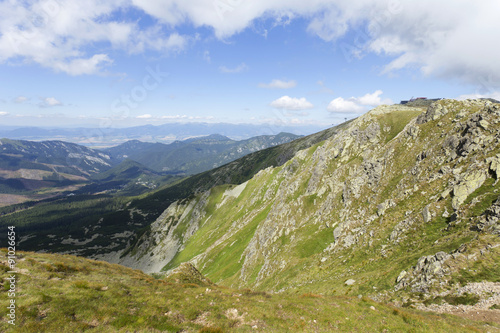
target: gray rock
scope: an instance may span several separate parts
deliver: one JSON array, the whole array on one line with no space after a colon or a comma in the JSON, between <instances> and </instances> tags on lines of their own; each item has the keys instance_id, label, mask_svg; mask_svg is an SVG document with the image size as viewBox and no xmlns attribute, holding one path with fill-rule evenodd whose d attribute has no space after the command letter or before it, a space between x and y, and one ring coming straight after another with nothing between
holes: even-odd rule
<instances>
[{"instance_id":1,"label":"gray rock","mask_svg":"<svg viewBox=\"0 0 500 333\"><path fill-rule=\"evenodd\" d=\"M483 184L487 177L485 173L481 170L474 170L463 177L460 183L453 187L453 193L452 206L454 209L458 209L462 203L466 200L467 197Z\"/></svg>"},{"instance_id":2,"label":"gray rock","mask_svg":"<svg viewBox=\"0 0 500 333\"><path fill-rule=\"evenodd\" d=\"M345 281L345 285L351 286L352 285L356 282L354 279L347 279L349 280Z\"/></svg>"},{"instance_id":3,"label":"gray rock","mask_svg":"<svg viewBox=\"0 0 500 333\"><path fill-rule=\"evenodd\" d=\"M487 159L487 163L488 161L490 165L489 167L490 171L495 174L496 179L499 179L500 177L500 154L497 154L495 157L491 157Z\"/></svg>"},{"instance_id":4,"label":"gray rock","mask_svg":"<svg viewBox=\"0 0 500 333\"><path fill-rule=\"evenodd\" d=\"M401 281L407 274L407 273L404 269L398 276L396 280L397 283L401 282Z\"/></svg>"},{"instance_id":5,"label":"gray rock","mask_svg":"<svg viewBox=\"0 0 500 333\"><path fill-rule=\"evenodd\" d=\"M422 124L430 121L439 119L440 118L444 115L448 113L449 111L447 108L439 103L433 103L428 107L427 111L418 116L417 120L416 121L417 124Z\"/></svg>"},{"instance_id":6,"label":"gray rock","mask_svg":"<svg viewBox=\"0 0 500 333\"><path fill-rule=\"evenodd\" d=\"M431 205L426 205L428 206L425 206L422 212L422 215L425 223L429 222L432 218L432 215L429 209L429 206Z\"/></svg>"},{"instance_id":7,"label":"gray rock","mask_svg":"<svg viewBox=\"0 0 500 333\"><path fill-rule=\"evenodd\" d=\"M386 200L377 206L377 212L378 216L382 216L388 208L395 206L395 204L394 200L390 199Z\"/></svg>"}]
</instances>

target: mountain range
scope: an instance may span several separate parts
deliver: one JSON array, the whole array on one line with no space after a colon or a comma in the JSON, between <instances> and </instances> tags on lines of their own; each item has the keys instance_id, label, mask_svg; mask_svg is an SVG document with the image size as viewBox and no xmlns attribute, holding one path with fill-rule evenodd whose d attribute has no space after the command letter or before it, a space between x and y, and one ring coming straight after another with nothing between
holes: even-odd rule
<instances>
[{"instance_id":1,"label":"mountain range","mask_svg":"<svg viewBox=\"0 0 500 333\"><path fill-rule=\"evenodd\" d=\"M37 142L22 140L0 139L0 186L3 205L30 200L38 200L58 195L78 192L91 193L118 190L122 193L137 194L166 184L176 179L175 175L192 175L222 165L251 152L291 141L299 136L286 133L270 136L261 136L241 141L236 141L220 135L214 135L166 144L131 141L108 149L98 150L71 143L59 141L47 141Z\"/></svg>"},{"instance_id":2,"label":"mountain range","mask_svg":"<svg viewBox=\"0 0 500 333\"><path fill-rule=\"evenodd\" d=\"M494 331L500 328L500 150L500 104L483 100L439 100L428 106L396 105L378 107L358 118L324 131L252 153L226 164L136 196L112 196L106 193L79 195L34 204L29 207L11 206L1 209L1 229L14 224L21 237L18 246L24 250L70 254L124 265L151 274L154 278L120 268L119 276L128 281L132 275L150 286L130 288L130 295L161 293L178 300L164 310L148 308L151 329L157 323L181 326L188 330L243 331L253 330L322 332L367 330L361 324L368 319L379 331ZM66 288L83 279L77 298L96 297L105 286L81 275L86 270L101 274L121 266L95 264L70 257L42 257L31 254L33 270L48 261ZM257 315L257 307L246 296L259 294L265 304L267 295L271 295L273 307ZM49 308L59 301L42 297L32 303L34 307ZM460 315L469 321L435 314L430 320L419 310ZM337 312L336 308L346 306L344 300L363 309L351 308L351 314ZM382 309L390 305L392 314L403 322L401 327ZM117 327L131 329L137 326L125 320L121 325L110 319ZM132 317L138 314L130 309L136 306L131 296L125 294ZM202 302L202 311L190 314L193 302ZM75 309L75 318L92 318L79 309ZM212 289L218 296L229 290L230 298L212 298ZM185 292L162 289L160 284ZM328 317L328 311L336 312L335 318ZM310 301L315 304L315 310L309 310ZM299 308L291 310L291 302Z\"/></svg>"},{"instance_id":3,"label":"mountain range","mask_svg":"<svg viewBox=\"0 0 500 333\"><path fill-rule=\"evenodd\" d=\"M322 130L328 127L311 125L302 126L270 125L217 123L170 123L161 125L147 125L123 128L112 126L65 128L16 127L0 127L0 136L16 140L45 141L62 141L75 143L94 148L109 148L133 140L154 143L158 142L167 144L173 142L211 135L215 133L232 138L234 140L245 140L253 137L267 135L276 135L282 132L294 133L298 135L304 135Z\"/></svg>"}]
</instances>

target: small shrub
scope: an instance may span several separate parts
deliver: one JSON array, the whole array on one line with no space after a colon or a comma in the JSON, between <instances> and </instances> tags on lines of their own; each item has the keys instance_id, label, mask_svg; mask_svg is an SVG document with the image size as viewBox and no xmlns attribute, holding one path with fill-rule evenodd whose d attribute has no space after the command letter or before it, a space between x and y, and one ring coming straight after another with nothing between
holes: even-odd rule
<instances>
[{"instance_id":1,"label":"small shrub","mask_svg":"<svg viewBox=\"0 0 500 333\"><path fill-rule=\"evenodd\" d=\"M89 287L89 286L88 282L83 280L81 280L73 282L73 286L75 286L77 288L84 289L88 289Z\"/></svg>"},{"instance_id":2,"label":"small shrub","mask_svg":"<svg viewBox=\"0 0 500 333\"><path fill-rule=\"evenodd\" d=\"M52 297L45 294L42 294L41 297L41 302L43 303L47 303L51 301L52 301Z\"/></svg>"}]
</instances>

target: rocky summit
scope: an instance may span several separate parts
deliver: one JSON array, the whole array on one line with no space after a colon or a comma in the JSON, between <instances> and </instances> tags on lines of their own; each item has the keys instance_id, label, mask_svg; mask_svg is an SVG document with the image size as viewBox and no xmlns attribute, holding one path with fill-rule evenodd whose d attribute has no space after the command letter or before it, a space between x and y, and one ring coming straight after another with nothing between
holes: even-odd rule
<instances>
[{"instance_id":1,"label":"rocky summit","mask_svg":"<svg viewBox=\"0 0 500 333\"><path fill-rule=\"evenodd\" d=\"M98 258L141 269L146 272L165 274L182 263L189 262L214 283L235 288L250 288L272 292L312 292L327 295L360 295L397 305L432 309L449 306L458 311L485 311L498 319L500 272L500 201L499 197L500 155L500 104L485 100L440 100L427 107L398 105L378 107L348 123L331 137L299 152L282 166L265 168L243 184L218 186L171 204L137 241L121 252L109 253Z\"/></svg>"}]
</instances>

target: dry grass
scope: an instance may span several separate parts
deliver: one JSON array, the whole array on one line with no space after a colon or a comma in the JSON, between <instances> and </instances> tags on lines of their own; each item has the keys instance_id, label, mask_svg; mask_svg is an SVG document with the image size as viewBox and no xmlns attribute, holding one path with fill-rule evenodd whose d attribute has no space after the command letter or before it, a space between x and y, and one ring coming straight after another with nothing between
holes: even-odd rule
<instances>
[{"instance_id":1,"label":"dry grass","mask_svg":"<svg viewBox=\"0 0 500 333\"><path fill-rule=\"evenodd\" d=\"M75 256L32 253L19 253L23 258L17 264L18 275L16 301L16 328L6 323L6 307L0 307L0 332L115 332L148 331L177 332L182 330L196 332L241 332L262 331L283 332L296 331L300 332L357 331L402 331L425 332L431 329L435 332L467 332L471 330L486 331L482 323L472 323L456 317L435 315L406 309L395 309L366 298L335 297L306 293L301 295L273 294L247 289L239 291L214 285L201 287L194 283L174 283L156 279L139 271L112 264L84 259ZM1 292L0 303L7 304L6 292ZM6 256L3 249L0 256Z\"/></svg>"}]
</instances>

